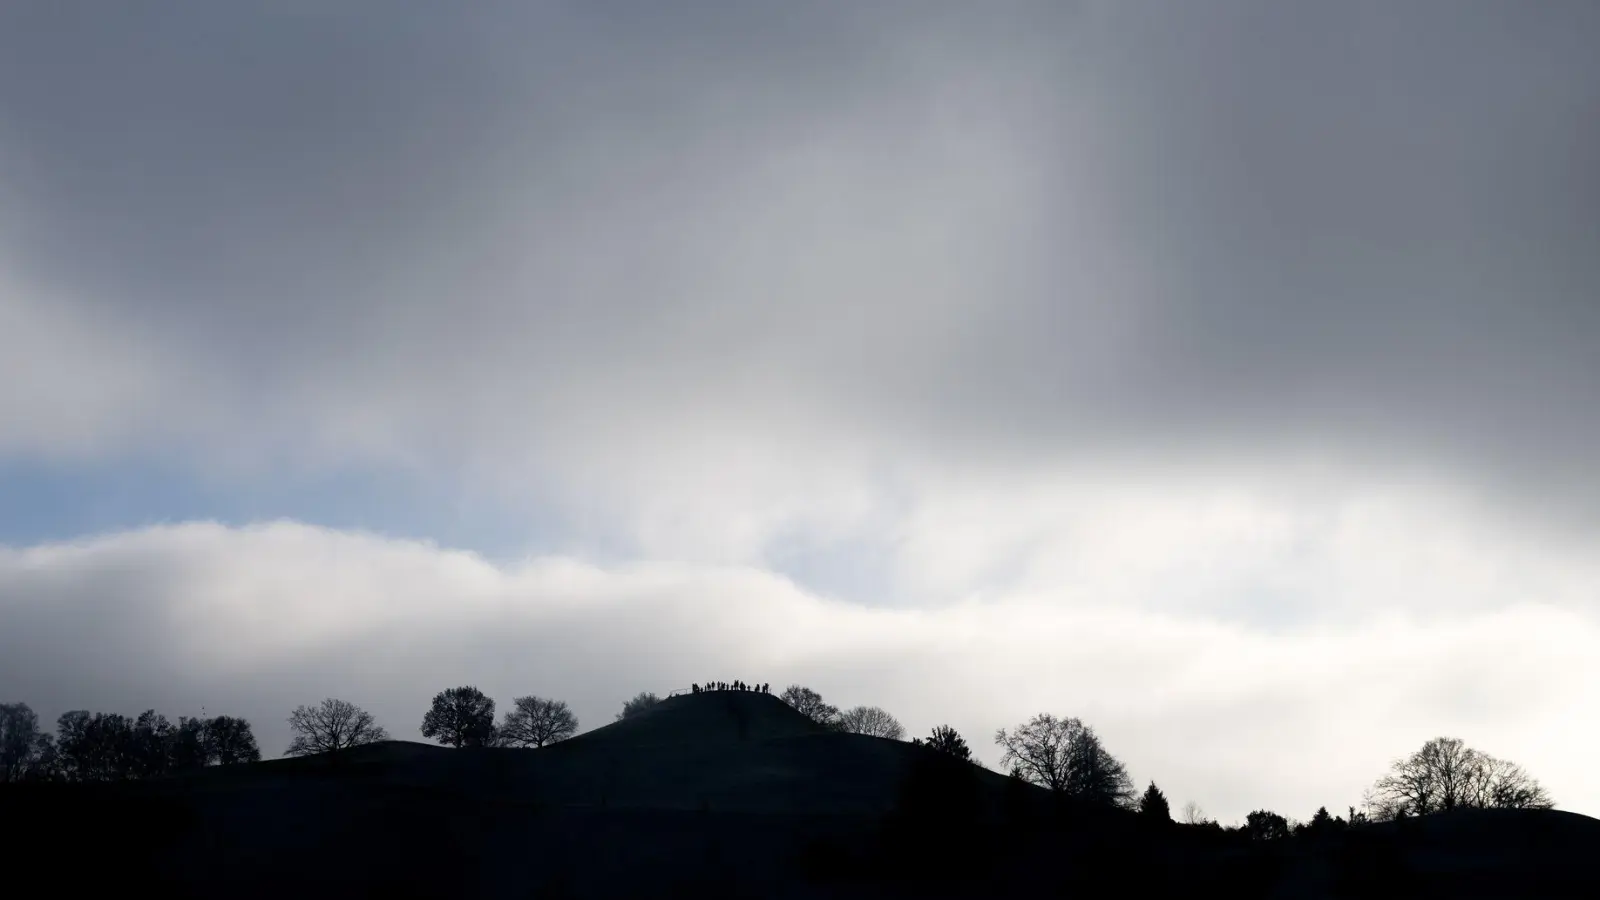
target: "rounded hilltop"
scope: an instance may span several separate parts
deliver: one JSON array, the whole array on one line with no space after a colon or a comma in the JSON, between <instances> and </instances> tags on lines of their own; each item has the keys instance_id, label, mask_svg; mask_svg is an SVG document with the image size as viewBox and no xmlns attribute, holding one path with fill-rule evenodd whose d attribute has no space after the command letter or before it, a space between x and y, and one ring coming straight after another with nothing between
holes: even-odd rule
<instances>
[{"instance_id":1,"label":"rounded hilltop","mask_svg":"<svg viewBox=\"0 0 1600 900\"><path fill-rule=\"evenodd\" d=\"M828 733L828 729L797 711L775 695L751 691L728 690L680 694L666 698L629 717L574 737L556 746L591 747L604 743L639 747L682 744L705 744L776 740Z\"/></svg>"}]
</instances>

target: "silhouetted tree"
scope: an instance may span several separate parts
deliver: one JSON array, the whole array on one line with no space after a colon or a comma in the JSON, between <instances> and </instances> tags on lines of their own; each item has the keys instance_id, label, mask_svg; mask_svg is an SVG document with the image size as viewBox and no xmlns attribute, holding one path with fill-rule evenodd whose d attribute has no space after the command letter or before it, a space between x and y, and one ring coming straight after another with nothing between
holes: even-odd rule
<instances>
[{"instance_id":1,"label":"silhouetted tree","mask_svg":"<svg viewBox=\"0 0 1600 900\"><path fill-rule=\"evenodd\" d=\"M98 772L97 760L99 755L96 751L90 731L91 713L86 710L70 710L57 718L57 732L58 764L64 778L73 781L83 781L94 780Z\"/></svg>"},{"instance_id":2,"label":"silhouetted tree","mask_svg":"<svg viewBox=\"0 0 1600 900\"><path fill-rule=\"evenodd\" d=\"M63 714L58 720L57 752L61 771L65 779L77 781L99 781L118 780L133 777L136 771L132 721L125 716L76 710Z\"/></svg>"},{"instance_id":3,"label":"silhouetted tree","mask_svg":"<svg viewBox=\"0 0 1600 900\"><path fill-rule=\"evenodd\" d=\"M1324 806L1319 808L1309 821L1296 829L1296 836L1304 835L1313 838L1323 837L1338 832L1345 827L1344 821L1331 815Z\"/></svg>"},{"instance_id":4,"label":"silhouetted tree","mask_svg":"<svg viewBox=\"0 0 1600 900\"><path fill-rule=\"evenodd\" d=\"M891 714L879 707L865 706L857 706L840 714L837 721L839 730L845 732L898 740L903 739L905 731L902 725Z\"/></svg>"},{"instance_id":5,"label":"silhouetted tree","mask_svg":"<svg viewBox=\"0 0 1600 900\"><path fill-rule=\"evenodd\" d=\"M34 782L46 782L64 780L54 736L41 732L36 738L33 752L21 776L21 781Z\"/></svg>"},{"instance_id":6,"label":"silhouetted tree","mask_svg":"<svg viewBox=\"0 0 1600 900\"><path fill-rule=\"evenodd\" d=\"M171 768L171 755L174 730L170 722L161 714L152 709L141 713L133 723L129 741L128 759L134 778L151 778L166 774Z\"/></svg>"},{"instance_id":7,"label":"silhouetted tree","mask_svg":"<svg viewBox=\"0 0 1600 900\"><path fill-rule=\"evenodd\" d=\"M199 769L216 762L215 750L210 741L207 733L206 720L192 717L181 717L171 737L170 762L173 771L180 772Z\"/></svg>"},{"instance_id":8,"label":"silhouetted tree","mask_svg":"<svg viewBox=\"0 0 1600 900\"><path fill-rule=\"evenodd\" d=\"M971 754L970 749L962 737L951 727L947 725L935 726L928 740L914 739L913 743L925 746L935 750L965 761L971 761Z\"/></svg>"},{"instance_id":9,"label":"silhouetted tree","mask_svg":"<svg viewBox=\"0 0 1600 900\"><path fill-rule=\"evenodd\" d=\"M622 711L616 714L615 719L619 721L635 716L646 711L658 703L660 698L652 692L642 692L625 702Z\"/></svg>"},{"instance_id":10,"label":"silhouetted tree","mask_svg":"<svg viewBox=\"0 0 1600 900\"><path fill-rule=\"evenodd\" d=\"M293 711L288 721L295 735L285 755L305 755L346 750L352 747L388 740L389 736L384 728L378 725L371 714L346 701L328 698L315 707L302 705Z\"/></svg>"},{"instance_id":11,"label":"silhouetted tree","mask_svg":"<svg viewBox=\"0 0 1600 900\"><path fill-rule=\"evenodd\" d=\"M37 714L24 702L0 704L0 782L14 782L23 780L33 762L39 747L40 733Z\"/></svg>"},{"instance_id":12,"label":"silhouetted tree","mask_svg":"<svg viewBox=\"0 0 1600 900\"><path fill-rule=\"evenodd\" d=\"M1256 810L1246 816L1245 831L1252 841L1278 840L1289 836L1288 821L1281 815L1265 810Z\"/></svg>"},{"instance_id":13,"label":"silhouetted tree","mask_svg":"<svg viewBox=\"0 0 1600 900\"><path fill-rule=\"evenodd\" d=\"M1519 766L1468 747L1459 738L1441 737L1427 741L1416 753L1394 762L1390 773L1380 778L1368 793L1367 806L1374 819L1388 820L1410 815L1422 815L1459 808L1550 808L1554 804L1545 789Z\"/></svg>"},{"instance_id":14,"label":"silhouetted tree","mask_svg":"<svg viewBox=\"0 0 1600 900\"><path fill-rule=\"evenodd\" d=\"M1186 802L1183 808L1182 816L1182 820L1185 824L1196 825L1201 825L1206 824L1209 820L1204 811L1199 804L1192 800Z\"/></svg>"},{"instance_id":15,"label":"silhouetted tree","mask_svg":"<svg viewBox=\"0 0 1600 900\"><path fill-rule=\"evenodd\" d=\"M1517 809L1548 809L1554 806L1553 800L1545 789L1519 765L1503 759L1488 757L1479 779L1475 798L1486 808Z\"/></svg>"},{"instance_id":16,"label":"silhouetted tree","mask_svg":"<svg viewBox=\"0 0 1600 900\"><path fill-rule=\"evenodd\" d=\"M1091 728L1075 718L1057 718L1047 713L1039 715L1008 733L1004 728L997 731L995 740L1004 750L1000 763L1025 780L1045 787L1061 795L1109 806L1130 806L1134 798L1133 784L1124 766L1107 752Z\"/></svg>"},{"instance_id":17,"label":"silhouetted tree","mask_svg":"<svg viewBox=\"0 0 1600 900\"><path fill-rule=\"evenodd\" d=\"M1152 780L1139 802L1139 813L1151 821L1163 824L1172 823L1172 817L1168 800Z\"/></svg>"},{"instance_id":18,"label":"silhouetted tree","mask_svg":"<svg viewBox=\"0 0 1600 900\"><path fill-rule=\"evenodd\" d=\"M436 739L442 744L454 747L483 747L493 743L495 734L494 701L472 685L446 689L434 696L431 707L424 717L420 729L423 736Z\"/></svg>"},{"instance_id":19,"label":"silhouetted tree","mask_svg":"<svg viewBox=\"0 0 1600 900\"><path fill-rule=\"evenodd\" d=\"M204 723L204 738L209 757L221 765L258 762L261 755L250 723L245 719L227 716L215 716Z\"/></svg>"},{"instance_id":20,"label":"silhouetted tree","mask_svg":"<svg viewBox=\"0 0 1600 900\"><path fill-rule=\"evenodd\" d=\"M834 727L839 717L839 709L824 702L820 694L809 688L795 684L787 687L780 695L780 699L796 710L819 724Z\"/></svg>"},{"instance_id":21,"label":"silhouetted tree","mask_svg":"<svg viewBox=\"0 0 1600 900\"><path fill-rule=\"evenodd\" d=\"M507 711L499 730L503 743L508 746L537 748L569 738L577 732L578 720L566 702L531 696L514 698L512 709Z\"/></svg>"}]
</instances>

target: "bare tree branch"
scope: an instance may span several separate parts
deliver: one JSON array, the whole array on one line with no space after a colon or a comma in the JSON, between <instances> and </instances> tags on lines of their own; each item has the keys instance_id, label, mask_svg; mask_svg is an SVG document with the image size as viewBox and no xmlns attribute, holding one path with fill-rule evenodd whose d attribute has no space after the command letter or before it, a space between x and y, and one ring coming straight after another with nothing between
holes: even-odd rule
<instances>
[{"instance_id":1,"label":"bare tree branch","mask_svg":"<svg viewBox=\"0 0 1600 900\"><path fill-rule=\"evenodd\" d=\"M1075 718L1057 718L1049 714L1041 714L1011 732L1001 729L996 732L996 741L1004 750L1000 763L1019 777L1061 794L1108 805L1131 806L1135 797L1134 785L1124 766L1107 752L1091 728Z\"/></svg>"},{"instance_id":2,"label":"bare tree branch","mask_svg":"<svg viewBox=\"0 0 1600 900\"><path fill-rule=\"evenodd\" d=\"M390 739L387 732L377 724L371 714L346 701L328 698L315 707L302 705L294 710L288 720L294 737L285 755L305 755L341 751L352 747Z\"/></svg>"},{"instance_id":3,"label":"bare tree branch","mask_svg":"<svg viewBox=\"0 0 1600 900\"><path fill-rule=\"evenodd\" d=\"M819 724L831 727L837 727L839 711L836 707L826 703L819 693L809 688L797 684L788 686L779 696L782 700L796 710Z\"/></svg>"},{"instance_id":4,"label":"bare tree branch","mask_svg":"<svg viewBox=\"0 0 1600 900\"><path fill-rule=\"evenodd\" d=\"M1367 793L1366 804L1372 818L1382 821L1410 815L1424 815L1459 808L1550 808L1554 804L1545 789L1519 766L1468 747L1458 738L1440 737L1428 741L1415 753L1394 762L1389 773L1381 777Z\"/></svg>"},{"instance_id":5,"label":"bare tree branch","mask_svg":"<svg viewBox=\"0 0 1600 900\"><path fill-rule=\"evenodd\" d=\"M507 711L500 727L500 738L506 745L537 748L569 738L577 732L578 720L566 702L533 696L517 697L513 702L513 709Z\"/></svg>"},{"instance_id":6,"label":"bare tree branch","mask_svg":"<svg viewBox=\"0 0 1600 900\"><path fill-rule=\"evenodd\" d=\"M906 730L891 714L879 707L865 706L858 706L839 715L838 726L841 731L897 740L903 739Z\"/></svg>"}]
</instances>

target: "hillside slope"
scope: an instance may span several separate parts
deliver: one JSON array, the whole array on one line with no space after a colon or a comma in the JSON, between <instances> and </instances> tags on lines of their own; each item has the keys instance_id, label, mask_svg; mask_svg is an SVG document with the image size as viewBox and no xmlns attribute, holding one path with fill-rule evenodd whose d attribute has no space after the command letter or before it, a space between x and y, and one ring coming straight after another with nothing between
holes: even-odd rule
<instances>
[{"instance_id":1,"label":"hillside slope","mask_svg":"<svg viewBox=\"0 0 1600 900\"><path fill-rule=\"evenodd\" d=\"M137 784L0 786L0 809L12 824L8 851L43 871L69 872L77 889L135 883L159 885L168 897L215 896L222 884L230 897L713 896L781 897L1059 895L1071 885L1130 876L1156 892L1218 887L1237 898L1375 896L1399 889L1412 896L1600 896L1588 856L1600 842L1600 820L1555 811L1479 812L1366 828L1327 842L1286 841L1253 846L1218 833L1180 827L1149 829L1131 813L1051 815L1046 793L976 767L958 766L970 803L942 793L893 821L910 824L914 839L897 875L928 875L920 884L890 884L852 869L847 858L897 853L880 828L936 753L907 743L826 731L769 695L719 692L670 698L644 714L539 750L452 750L411 742L387 741L331 757L278 760ZM977 854L989 860L978 885L947 877L946 864ZM835 880L808 881L821 867Z\"/></svg>"}]
</instances>

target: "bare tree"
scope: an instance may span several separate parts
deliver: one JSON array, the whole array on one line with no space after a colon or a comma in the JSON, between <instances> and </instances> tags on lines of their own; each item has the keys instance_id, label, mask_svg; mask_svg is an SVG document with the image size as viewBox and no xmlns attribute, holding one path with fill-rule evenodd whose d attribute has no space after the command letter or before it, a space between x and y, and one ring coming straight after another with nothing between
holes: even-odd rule
<instances>
[{"instance_id":1,"label":"bare tree","mask_svg":"<svg viewBox=\"0 0 1600 900\"><path fill-rule=\"evenodd\" d=\"M1076 718L1058 718L1046 713L1037 716L1010 732L1002 728L996 732L996 741L1004 750L1000 763L1019 777L1063 795L1106 805L1131 806L1135 796L1133 783L1124 766L1107 752L1092 729Z\"/></svg>"},{"instance_id":2,"label":"bare tree","mask_svg":"<svg viewBox=\"0 0 1600 900\"><path fill-rule=\"evenodd\" d=\"M1485 764L1475 792L1475 797L1480 804L1489 808L1538 809L1548 809L1554 806L1553 800L1545 789L1520 766L1512 762L1492 757L1486 757Z\"/></svg>"},{"instance_id":3,"label":"bare tree","mask_svg":"<svg viewBox=\"0 0 1600 900\"><path fill-rule=\"evenodd\" d=\"M437 739L440 743L455 747L481 747L493 744L495 736L494 701L474 686L462 686L442 691L433 698L431 707L422 720L421 732L424 737Z\"/></svg>"},{"instance_id":4,"label":"bare tree","mask_svg":"<svg viewBox=\"0 0 1600 900\"><path fill-rule=\"evenodd\" d=\"M377 725L372 715L349 702L328 697L315 707L302 705L294 710L288 720L294 737L285 755L305 755L341 751L356 746L387 740L389 736L381 726Z\"/></svg>"},{"instance_id":5,"label":"bare tree","mask_svg":"<svg viewBox=\"0 0 1600 900\"><path fill-rule=\"evenodd\" d=\"M636 716L648 710L661 700L654 692L641 692L631 699L625 702L622 711L616 714L615 720L619 721Z\"/></svg>"},{"instance_id":6,"label":"bare tree","mask_svg":"<svg viewBox=\"0 0 1600 900\"><path fill-rule=\"evenodd\" d=\"M1368 793L1366 801L1371 818L1382 821L1412 815L1422 815L1459 808L1551 808L1553 802L1543 787L1516 764L1496 758L1467 746L1459 738L1441 737L1427 741L1418 751L1393 763L1390 772L1379 779Z\"/></svg>"},{"instance_id":7,"label":"bare tree","mask_svg":"<svg viewBox=\"0 0 1600 900\"><path fill-rule=\"evenodd\" d=\"M820 694L809 688L797 684L788 686L780 695L780 699L796 710L819 724L835 728L840 714L838 708L824 702Z\"/></svg>"},{"instance_id":8,"label":"bare tree","mask_svg":"<svg viewBox=\"0 0 1600 900\"><path fill-rule=\"evenodd\" d=\"M1183 820L1186 824L1195 825L1205 825L1209 820L1201 806L1192 800L1185 803L1182 813Z\"/></svg>"},{"instance_id":9,"label":"bare tree","mask_svg":"<svg viewBox=\"0 0 1600 900\"><path fill-rule=\"evenodd\" d=\"M881 708L872 706L857 706L840 714L838 720L838 729L844 732L898 740L904 739L905 729L891 714Z\"/></svg>"},{"instance_id":10,"label":"bare tree","mask_svg":"<svg viewBox=\"0 0 1600 900\"><path fill-rule=\"evenodd\" d=\"M517 697L513 702L513 709L507 711L499 730L501 740L505 745L537 748L569 738L577 732L578 720L566 702L533 696Z\"/></svg>"},{"instance_id":11,"label":"bare tree","mask_svg":"<svg viewBox=\"0 0 1600 900\"><path fill-rule=\"evenodd\" d=\"M1009 733L1002 728L997 731L995 740L1003 749L1001 765L1010 769L1014 776L1057 792L1066 790L1068 759L1067 746L1070 739L1070 724L1076 720L1060 720L1049 714L1041 714Z\"/></svg>"}]
</instances>

